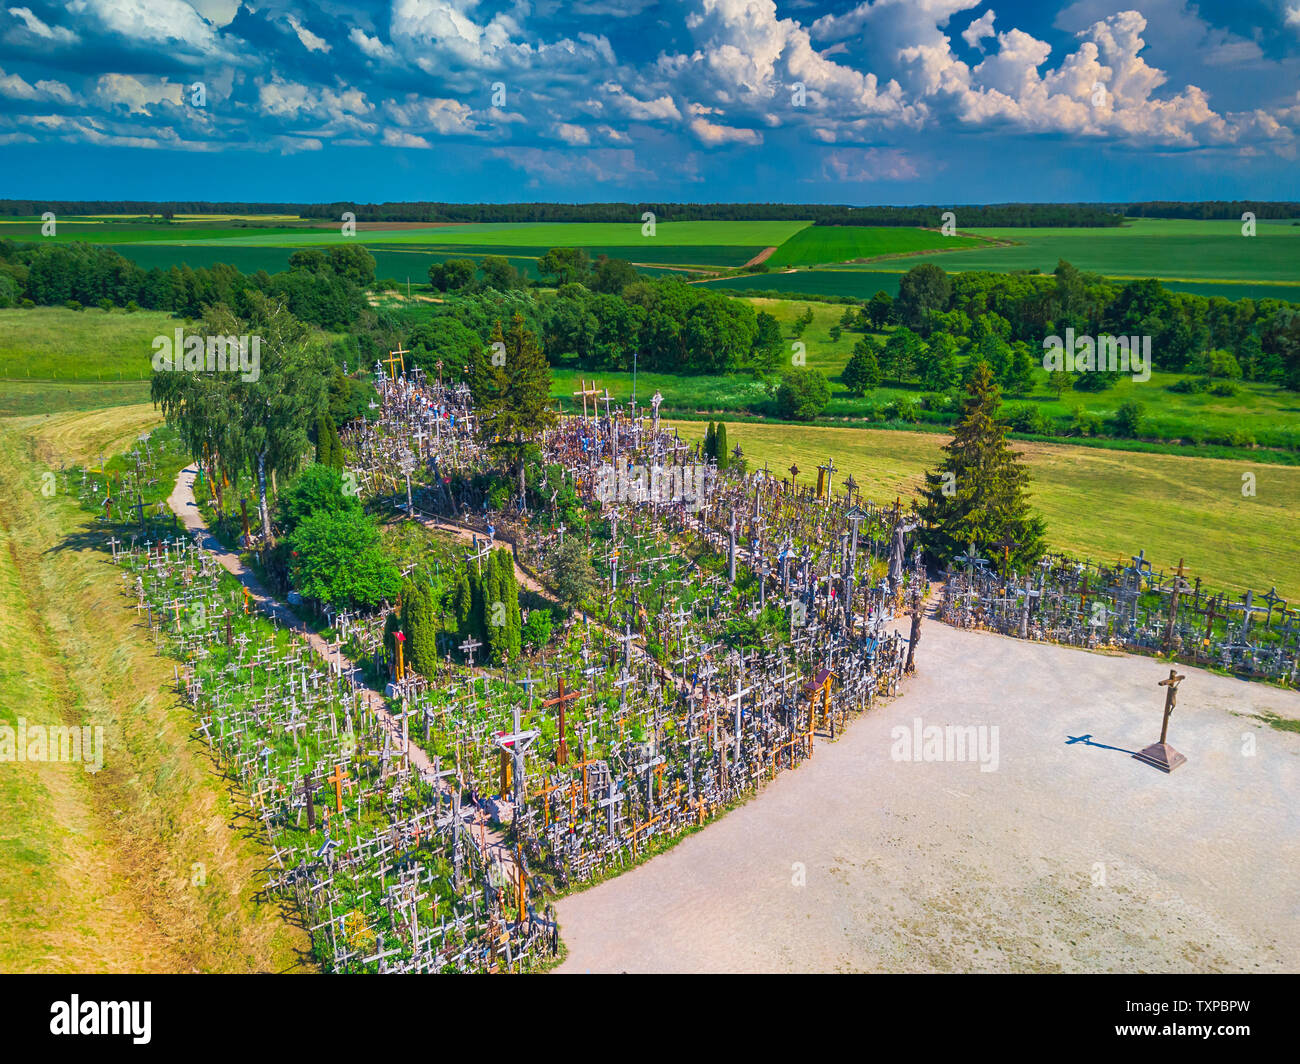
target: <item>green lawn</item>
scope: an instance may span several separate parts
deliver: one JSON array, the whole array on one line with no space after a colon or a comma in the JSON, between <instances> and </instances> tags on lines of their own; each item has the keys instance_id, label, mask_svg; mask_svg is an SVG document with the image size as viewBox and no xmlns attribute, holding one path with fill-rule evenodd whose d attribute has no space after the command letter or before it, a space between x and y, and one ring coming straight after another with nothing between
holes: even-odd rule
<instances>
[{"instance_id":1,"label":"green lawn","mask_svg":"<svg viewBox=\"0 0 1300 1064\"><path fill-rule=\"evenodd\" d=\"M150 386L148 380L104 381L64 381L34 380L0 380L0 417L49 416L58 413L72 411L89 411L149 402Z\"/></svg>"},{"instance_id":2,"label":"green lawn","mask_svg":"<svg viewBox=\"0 0 1300 1064\"><path fill-rule=\"evenodd\" d=\"M187 326L184 320L165 312L143 310L131 313L116 308L109 312L93 307L74 312L66 307L0 308L0 376L6 390L28 383L51 382L70 385L102 382L104 390L142 383L146 390L152 373L153 341L158 335L173 336L175 329ZM336 336L317 329L315 335L323 340ZM76 402L71 408L89 409L85 402Z\"/></svg>"}]
</instances>

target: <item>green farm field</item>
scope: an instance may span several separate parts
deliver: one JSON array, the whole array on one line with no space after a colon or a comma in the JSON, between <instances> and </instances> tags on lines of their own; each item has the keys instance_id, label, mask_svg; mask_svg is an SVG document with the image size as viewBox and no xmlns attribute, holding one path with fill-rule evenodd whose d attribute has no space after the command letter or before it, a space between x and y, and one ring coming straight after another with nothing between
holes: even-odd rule
<instances>
[{"instance_id":1,"label":"green farm field","mask_svg":"<svg viewBox=\"0 0 1300 1064\"><path fill-rule=\"evenodd\" d=\"M984 247L987 241L969 236L945 236L935 230L898 227L834 226L810 226L798 231L777 248L768 261L774 268L822 265L882 256L907 255L925 251L946 251Z\"/></svg>"},{"instance_id":2,"label":"green farm field","mask_svg":"<svg viewBox=\"0 0 1300 1064\"><path fill-rule=\"evenodd\" d=\"M1300 283L1300 227L1286 222L1258 222L1255 237L1243 237L1240 221L1196 221L1161 219L1130 219L1121 227L1106 229L975 229L970 232L992 239L1015 242L1009 246L986 246L943 256L918 256L906 265L932 261L951 271L974 270L1004 271L1034 269L1050 273L1061 258L1081 269L1119 278L1152 277L1174 280Z\"/></svg>"},{"instance_id":3,"label":"green farm field","mask_svg":"<svg viewBox=\"0 0 1300 1064\"><path fill-rule=\"evenodd\" d=\"M1110 561L1145 550L1157 568L1169 569L1185 558L1192 576L1237 593L1251 586L1259 593L1274 585L1283 596L1300 597L1300 554L1295 550L1294 523L1300 508L1300 467L1265 466L1235 461L1091 449L1056 444L1017 442L1032 473L1032 504L1046 516L1050 546L1078 556ZM817 465L833 458L839 483L851 473L867 497L877 500L913 497L922 484L924 471L937 465L945 435L783 425L728 423L728 443L740 445L752 469L766 464L782 477L793 462L801 469L800 484L814 483ZM693 442L704 434L705 422L676 422L681 436ZM1243 472L1256 475L1256 496L1242 496Z\"/></svg>"},{"instance_id":4,"label":"green farm field","mask_svg":"<svg viewBox=\"0 0 1300 1064\"><path fill-rule=\"evenodd\" d=\"M711 287L741 293L748 291L789 293L793 296L816 296L867 300L879 290L897 297L903 270L883 268L858 268L842 267L774 272L731 277L697 282ZM1228 299L1278 299L1300 303L1300 281L1292 283L1237 281L1178 281L1161 278L1162 285L1169 290L1211 297L1218 296ZM964 254L933 259L949 273L960 273L959 263L964 261ZM906 260L909 268L924 257Z\"/></svg>"},{"instance_id":5,"label":"green farm field","mask_svg":"<svg viewBox=\"0 0 1300 1064\"><path fill-rule=\"evenodd\" d=\"M189 243L230 239L253 232L264 235L269 242L302 234L303 228L286 226L232 226L226 223L208 224L172 224L75 218L58 218L55 236L43 236L41 222L27 220L0 222L0 238L29 241L60 243L82 242L100 244L161 243Z\"/></svg>"},{"instance_id":6,"label":"green farm field","mask_svg":"<svg viewBox=\"0 0 1300 1064\"><path fill-rule=\"evenodd\" d=\"M180 244L138 244L112 245L115 251L146 269L188 265L192 268L209 267L217 263L230 264L246 273L262 270L273 273L287 269L295 247L240 247ZM537 278L537 262L548 248L463 245L411 246L372 245L364 237L359 239L376 260L376 276L403 279L409 274L414 282L427 283L427 271L431 264L453 258L480 259L487 255L502 255L531 278ZM652 274L660 271L653 267L709 270L742 265L764 249L756 246L660 246L653 248L641 246L599 246L586 249L592 259L602 254L643 264L652 261L632 258L653 251L653 266L643 271Z\"/></svg>"},{"instance_id":7,"label":"green farm field","mask_svg":"<svg viewBox=\"0 0 1300 1064\"><path fill-rule=\"evenodd\" d=\"M696 221L659 223L654 237L642 237L640 220L624 223L480 223L381 230L369 229L345 238L338 229L256 230L189 241L218 246L243 247L274 246L327 246L344 243L495 247L531 247L545 249L556 246L587 247L644 247L648 255L657 246L732 246L755 247L777 246L810 223L801 221Z\"/></svg>"},{"instance_id":8,"label":"green farm field","mask_svg":"<svg viewBox=\"0 0 1300 1064\"><path fill-rule=\"evenodd\" d=\"M490 223L364 228L352 238L315 220L270 220L264 225L217 217L180 220L169 225L136 219L60 218L57 240L105 243L144 266L209 265L222 260L245 270L283 269L293 248L360 242L377 256L380 276L421 278L431 263L450 257L503 254L533 277L536 258L552 247L575 246L657 268L708 269L741 267L766 247L774 247L770 272L703 282L729 290L768 290L866 299L879 289L895 294L901 273L922 262L934 262L951 272L1033 270L1050 272L1062 258L1085 270L1116 278L1159 277L1175 290L1229 297L1300 299L1300 227L1285 221L1260 221L1254 237L1242 237L1240 222L1136 219L1111 229L985 228L948 238L933 230L903 227L813 226L803 221L700 221L659 223L654 237L642 237L640 221L621 223ZM40 221L17 219L0 224L0 237L39 240Z\"/></svg>"}]
</instances>

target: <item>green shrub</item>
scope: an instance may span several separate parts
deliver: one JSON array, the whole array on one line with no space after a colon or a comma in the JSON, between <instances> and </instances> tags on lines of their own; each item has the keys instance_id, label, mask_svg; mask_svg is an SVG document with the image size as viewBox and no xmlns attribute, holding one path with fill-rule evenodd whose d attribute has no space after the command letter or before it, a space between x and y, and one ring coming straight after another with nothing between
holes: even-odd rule
<instances>
[{"instance_id":1,"label":"green shrub","mask_svg":"<svg viewBox=\"0 0 1300 1064\"><path fill-rule=\"evenodd\" d=\"M830 386L825 376L817 370L805 367L792 370L783 375L776 399L780 416L787 419L807 421L815 419L830 401Z\"/></svg>"},{"instance_id":2,"label":"green shrub","mask_svg":"<svg viewBox=\"0 0 1300 1064\"><path fill-rule=\"evenodd\" d=\"M1099 416L1086 410L1081 406L1076 405L1073 409L1069 426L1069 432L1074 435L1085 436L1095 436L1099 434L1101 427L1101 420Z\"/></svg>"},{"instance_id":3,"label":"green shrub","mask_svg":"<svg viewBox=\"0 0 1300 1064\"><path fill-rule=\"evenodd\" d=\"M1004 414L1004 418L1014 431L1031 434L1046 435L1051 434L1052 428L1050 421L1043 415L1037 407L1031 404L1023 404L1018 406L1007 409Z\"/></svg>"},{"instance_id":4,"label":"green shrub","mask_svg":"<svg viewBox=\"0 0 1300 1064\"><path fill-rule=\"evenodd\" d=\"M1125 438L1133 438L1140 435L1144 414L1144 408L1142 404L1131 400L1121 404L1116 414L1114 425L1116 435Z\"/></svg>"}]
</instances>

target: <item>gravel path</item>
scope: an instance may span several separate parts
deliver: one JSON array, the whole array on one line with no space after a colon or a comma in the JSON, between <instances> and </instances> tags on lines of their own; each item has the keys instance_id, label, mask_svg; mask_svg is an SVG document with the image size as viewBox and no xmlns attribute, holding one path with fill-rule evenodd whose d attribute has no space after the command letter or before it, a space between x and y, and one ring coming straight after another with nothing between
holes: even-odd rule
<instances>
[{"instance_id":1,"label":"gravel path","mask_svg":"<svg viewBox=\"0 0 1300 1064\"><path fill-rule=\"evenodd\" d=\"M1300 968L1300 819L1295 806L1300 775L1300 735L1266 726L1252 715L1267 711L1300 720L1300 695L1186 668L1169 739L1190 761L1169 777L1129 756L1159 736L1166 666L1147 658L1105 655L954 629L931 621L918 648L919 672L898 699L854 723L837 744L820 746L813 761L774 780L757 798L653 861L557 905L569 957L561 971L1293 971ZM926 725L996 725L998 768L985 772L974 762L893 760L894 726L912 732L916 717Z\"/></svg>"},{"instance_id":2,"label":"gravel path","mask_svg":"<svg viewBox=\"0 0 1300 1064\"><path fill-rule=\"evenodd\" d=\"M202 547L212 553L216 561L239 580L248 590L251 602L282 625L302 635L324 660L337 663L343 676L351 676L359 693L376 713L382 725L391 736L395 750L402 750L402 729L400 721L389 712L384 696L369 686L361 670L340 652L330 650L328 641L311 629L262 585L238 555L227 550L205 524L195 500L194 487L197 469L190 466L179 473L168 504L190 535L200 534ZM502 830L490 823L490 812L481 801L471 822L471 839L485 857L499 861L506 875L512 875L515 865L513 853L506 844ZM427 780L436 780L436 768L428 754L413 741L408 739L406 751L412 768ZM448 784L439 779L436 785L446 791Z\"/></svg>"}]
</instances>

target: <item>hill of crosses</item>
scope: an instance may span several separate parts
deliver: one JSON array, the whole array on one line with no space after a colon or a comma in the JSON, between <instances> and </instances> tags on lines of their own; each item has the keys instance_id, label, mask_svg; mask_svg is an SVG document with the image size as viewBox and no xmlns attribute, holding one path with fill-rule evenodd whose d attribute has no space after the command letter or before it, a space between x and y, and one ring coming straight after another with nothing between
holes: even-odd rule
<instances>
[{"instance_id":1,"label":"hill of crosses","mask_svg":"<svg viewBox=\"0 0 1300 1064\"><path fill-rule=\"evenodd\" d=\"M273 597L191 512L185 530L165 535L140 512L140 532L111 545L127 592L159 641L178 658L177 683L197 717L199 732L249 796L274 854L268 890L297 904L323 967L336 972L521 971L553 964L560 938L549 897L617 873L704 824L835 739L853 716L894 695L912 665L928 588L912 514L897 504L874 506L829 461L812 476L718 463L659 424L659 396L646 408L604 397L535 439L533 488L494 507L482 485L494 466L468 386L376 366L378 407L341 433L345 479L369 509L437 530L456 547L432 564L453 567L464 592L461 634L439 630L432 645L419 645L420 568L407 568L402 600L376 612L322 610L325 624L310 626ZM583 603L532 655L520 650L520 587L536 593L579 547L588 583ZM133 478L149 478L160 457L146 439L131 456ZM171 508L195 480L193 467L180 475Z\"/></svg>"}]
</instances>

